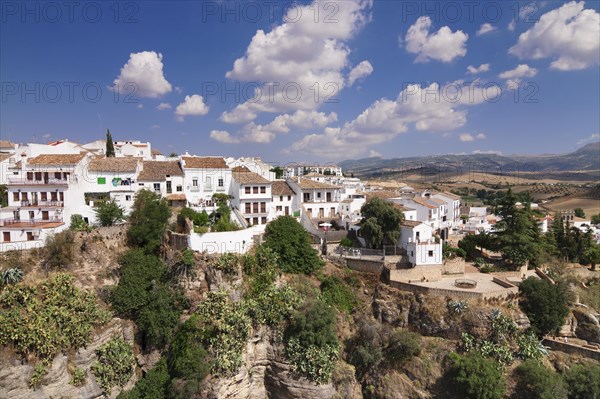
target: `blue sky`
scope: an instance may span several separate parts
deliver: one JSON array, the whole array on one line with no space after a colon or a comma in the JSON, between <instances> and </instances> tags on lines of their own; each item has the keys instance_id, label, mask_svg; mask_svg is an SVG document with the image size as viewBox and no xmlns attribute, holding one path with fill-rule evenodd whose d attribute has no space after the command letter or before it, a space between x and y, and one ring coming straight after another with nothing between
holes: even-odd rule
<instances>
[{"instance_id":1,"label":"blue sky","mask_svg":"<svg viewBox=\"0 0 600 399\"><path fill-rule=\"evenodd\" d=\"M280 162L305 160L323 162L372 156L392 157L496 150L505 154L569 152L585 143L600 139L600 42L598 2L432 2L352 0L292 3L257 1L81 2L72 9L69 2L3 1L1 5L0 50L1 105L0 132L3 140L44 142L64 138L84 142L104 137L105 128L110 128L115 139L147 139L164 152L187 152L206 155L261 156L267 161ZM261 99L251 99L257 89Z\"/></svg>"}]
</instances>

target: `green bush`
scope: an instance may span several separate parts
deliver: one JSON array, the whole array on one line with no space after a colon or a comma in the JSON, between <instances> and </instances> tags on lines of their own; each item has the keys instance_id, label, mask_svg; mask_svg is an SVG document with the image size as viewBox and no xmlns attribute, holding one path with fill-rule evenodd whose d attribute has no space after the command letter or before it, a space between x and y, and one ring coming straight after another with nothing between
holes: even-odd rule
<instances>
[{"instance_id":1,"label":"green bush","mask_svg":"<svg viewBox=\"0 0 600 399\"><path fill-rule=\"evenodd\" d=\"M384 351L384 356L386 361L391 367L396 368L402 365L403 363L420 354L421 350L421 336L418 334L397 329L389 336L387 345Z\"/></svg>"},{"instance_id":2,"label":"green bush","mask_svg":"<svg viewBox=\"0 0 600 399\"><path fill-rule=\"evenodd\" d=\"M317 251L311 247L311 241L310 237L304 228L292 216L282 216L269 223L266 227L265 234L265 241L264 246L274 251L279 256L279 265L282 271L289 273L300 273L309 274L319 269L323 266L323 262L318 256Z\"/></svg>"},{"instance_id":3,"label":"green bush","mask_svg":"<svg viewBox=\"0 0 600 399\"><path fill-rule=\"evenodd\" d=\"M184 399L190 398L197 392L203 381L210 372L212 361L207 350L204 348L204 338L201 334L199 315L194 314L181 326L174 338L170 346L167 362L169 373L173 380L173 385L174 397Z\"/></svg>"},{"instance_id":4,"label":"green bush","mask_svg":"<svg viewBox=\"0 0 600 399\"><path fill-rule=\"evenodd\" d=\"M166 199L161 199L158 195L151 191L147 190L141 190L136 194L132 212L129 220L131 225L128 230L128 240L130 245L142 248L149 253L156 253L160 247L166 225L171 214L171 211Z\"/></svg>"},{"instance_id":5,"label":"green bush","mask_svg":"<svg viewBox=\"0 0 600 399\"><path fill-rule=\"evenodd\" d=\"M0 281L0 285L16 284L23 280L24 276L24 273L22 269L18 267L15 267L6 269L1 272Z\"/></svg>"},{"instance_id":6,"label":"green bush","mask_svg":"<svg viewBox=\"0 0 600 399\"><path fill-rule=\"evenodd\" d=\"M177 222L180 227L185 227L185 219L189 219L195 227L206 226L208 223L209 217L205 210L201 212L197 212L190 208L185 207L180 210L177 218Z\"/></svg>"},{"instance_id":7,"label":"green bush","mask_svg":"<svg viewBox=\"0 0 600 399\"><path fill-rule=\"evenodd\" d=\"M515 371L517 382L515 399L567 399L567 392L563 381L560 375L548 369L539 362L532 360L527 360L517 367Z\"/></svg>"},{"instance_id":8,"label":"green bush","mask_svg":"<svg viewBox=\"0 0 600 399\"><path fill-rule=\"evenodd\" d=\"M95 209L95 213L100 225L103 226L112 226L124 220L124 209L117 204L115 200L109 200L111 201L101 202Z\"/></svg>"},{"instance_id":9,"label":"green bush","mask_svg":"<svg viewBox=\"0 0 600 399\"><path fill-rule=\"evenodd\" d=\"M303 376L318 384L329 381L339 355L339 345L335 331L335 314L332 307L320 300L308 302L293 315L285 332L285 353L290 362L293 372Z\"/></svg>"},{"instance_id":10,"label":"green bush","mask_svg":"<svg viewBox=\"0 0 600 399\"><path fill-rule=\"evenodd\" d=\"M588 363L586 364L578 364L573 366L566 372L565 377L568 388L568 399L595 399L600 398L600 365L592 363Z\"/></svg>"},{"instance_id":11,"label":"green bush","mask_svg":"<svg viewBox=\"0 0 600 399\"><path fill-rule=\"evenodd\" d=\"M238 273L239 266L240 264L240 260L239 256L233 253L224 253L218 258L214 264L215 269L222 271L223 273L232 275Z\"/></svg>"},{"instance_id":12,"label":"green bush","mask_svg":"<svg viewBox=\"0 0 600 399\"><path fill-rule=\"evenodd\" d=\"M74 231L89 231L90 229L89 225L88 225L80 214L72 214L70 220L70 225L69 229L73 230Z\"/></svg>"},{"instance_id":13,"label":"green bush","mask_svg":"<svg viewBox=\"0 0 600 399\"><path fill-rule=\"evenodd\" d=\"M553 285L545 280L529 277L520 284L519 289L521 296L520 307L527 315L531 322L532 329L541 337L561 327L568 313L567 298L566 288L562 284Z\"/></svg>"},{"instance_id":14,"label":"green bush","mask_svg":"<svg viewBox=\"0 0 600 399\"><path fill-rule=\"evenodd\" d=\"M350 313L354 310L358 303L353 290L349 287L340 279L334 276L327 276L322 282L320 287L323 300L328 304L334 306L339 310L343 312Z\"/></svg>"},{"instance_id":15,"label":"green bush","mask_svg":"<svg viewBox=\"0 0 600 399\"><path fill-rule=\"evenodd\" d=\"M198 337L213 359L211 366L211 373L218 376L233 373L242 365L242 353L251 330L251 322L242 303L233 303L228 297L227 292L208 292L205 300L200 303L196 312L197 317L193 320L198 331Z\"/></svg>"},{"instance_id":16,"label":"green bush","mask_svg":"<svg viewBox=\"0 0 600 399\"><path fill-rule=\"evenodd\" d=\"M115 386L124 386L133 374L135 357L134 357L132 348L122 337L113 337L103 345L96 350L96 354L97 360L91 365L91 370L106 396L110 396L111 389Z\"/></svg>"},{"instance_id":17,"label":"green bush","mask_svg":"<svg viewBox=\"0 0 600 399\"><path fill-rule=\"evenodd\" d=\"M120 316L133 319L138 327L142 345L146 347L162 347L169 341L175 328L178 323L180 311L183 306L183 300L181 294L170 286L168 280L168 270L156 256L147 254L141 249L131 249L122 256L119 262L121 266L119 283L112 291L109 297L112 307Z\"/></svg>"},{"instance_id":18,"label":"green bush","mask_svg":"<svg viewBox=\"0 0 600 399\"><path fill-rule=\"evenodd\" d=\"M506 386L503 375L496 361L484 358L477 354L473 354L462 356L454 353L449 356L453 363L447 374L450 389L454 393L456 398L467 399L499 399L503 397L506 389Z\"/></svg>"},{"instance_id":19,"label":"green bush","mask_svg":"<svg viewBox=\"0 0 600 399\"><path fill-rule=\"evenodd\" d=\"M85 370L79 368L75 368L72 373L72 378L70 382L71 385L78 387L84 385L86 375Z\"/></svg>"},{"instance_id":20,"label":"green bush","mask_svg":"<svg viewBox=\"0 0 600 399\"><path fill-rule=\"evenodd\" d=\"M346 237L345 237L340 241L340 245L343 247L345 247L349 248L353 246L353 244L352 240Z\"/></svg>"},{"instance_id":21,"label":"green bush","mask_svg":"<svg viewBox=\"0 0 600 399\"><path fill-rule=\"evenodd\" d=\"M160 358L162 359L138 381L134 387L134 388L129 391L123 391L118 395L117 399L163 399L169 397L170 378L164 358Z\"/></svg>"},{"instance_id":22,"label":"green bush","mask_svg":"<svg viewBox=\"0 0 600 399\"><path fill-rule=\"evenodd\" d=\"M66 230L47 237L43 251L45 259L44 265L45 263L46 270L63 268L71 264L74 260L74 234L72 230Z\"/></svg>"},{"instance_id":23,"label":"green bush","mask_svg":"<svg viewBox=\"0 0 600 399\"><path fill-rule=\"evenodd\" d=\"M90 291L78 289L75 285L73 277L67 274L55 274L43 283L35 286L25 285L7 286L3 288L0 294L0 346L10 346L20 355L24 357L32 355L43 361L51 361L59 352L82 347L89 343L92 337L93 326L105 323L108 317L106 313L99 308L94 294Z\"/></svg>"}]
</instances>

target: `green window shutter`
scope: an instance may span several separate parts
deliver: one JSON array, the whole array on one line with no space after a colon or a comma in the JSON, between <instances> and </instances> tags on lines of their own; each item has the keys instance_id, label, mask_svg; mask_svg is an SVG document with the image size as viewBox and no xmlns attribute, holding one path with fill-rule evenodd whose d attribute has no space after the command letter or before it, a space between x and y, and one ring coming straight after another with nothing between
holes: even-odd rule
<instances>
[{"instance_id":1,"label":"green window shutter","mask_svg":"<svg viewBox=\"0 0 600 399\"><path fill-rule=\"evenodd\" d=\"M97 180L97 184L106 184L106 178L104 177L98 177Z\"/></svg>"}]
</instances>

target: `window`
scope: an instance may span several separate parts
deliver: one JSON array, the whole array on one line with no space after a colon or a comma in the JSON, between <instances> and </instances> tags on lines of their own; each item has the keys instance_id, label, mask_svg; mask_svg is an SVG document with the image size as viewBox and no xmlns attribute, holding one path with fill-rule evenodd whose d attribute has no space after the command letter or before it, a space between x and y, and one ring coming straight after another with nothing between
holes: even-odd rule
<instances>
[{"instance_id":1,"label":"window","mask_svg":"<svg viewBox=\"0 0 600 399\"><path fill-rule=\"evenodd\" d=\"M277 212L281 212L282 210L282 206L277 206L276 209Z\"/></svg>"},{"instance_id":2,"label":"window","mask_svg":"<svg viewBox=\"0 0 600 399\"><path fill-rule=\"evenodd\" d=\"M259 213L259 204L260 203L257 202L253 203L253 213Z\"/></svg>"},{"instance_id":3,"label":"window","mask_svg":"<svg viewBox=\"0 0 600 399\"><path fill-rule=\"evenodd\" d=\"M143 183L139 183L137 184L142 187L146 184Z\"/></svg>"},{"instance_id":4,"label":"window","mask_svg":"<svg viewBox=\"0 0 600 399\"><path fill-rule=\"evenodd\" d=\"M46 192L42 192L40 193L41 199L41 201L47 201L47 194Z\"/></svg>"},{"instance_id":5,"label":"window","mask_svg":"<svg viewBox=\"0 0 600 399\"><path fill-rule=\"evenodd\" d=\"M262 213L266 213L266 204L265 202L261 202L260 207L260 212Z\"/></svg>"},{"instance_id":6,"label":"window","mask_svg":"<svg viewBox=\"0 0 600 399\"><path fill-rule=\"evenodd\" d=\"M291 196L289 194L287 198L288 200L289 202L291 200Z\"/></svg>"},{"instance_id":7,"label":"window","mask_svg":"<svg viewBox=\"0 0 600 399\"><path fill-rule=\"evenodd\" d=\"M280 196L280 201L283 201L283 196Z\"/></svg>"},{"instance_id":8,"label":"window","mask_svg":"<svg viewBox=\"0 0 600 399\"><path fill-rule=\"evenodd\" d=\"M251 194L251 187L247 187L249 186L245 187L245 194Z\"/></svg>"},{"instance_id":9,"label":"window","mask_svg":"<svg viewBox=\"0 0 600 399\"><path fill-rule=\"evenodd\" d=\"M254 186L253 189L253 194L257 194L259 193L259 189L258 186Z\"/></svg>"},{"instance_id":10,"label":"window","mask_svg":"<svg viewBox=\"0 0 600 399\"><path fill-rule=\"evenodd\" d=\"M224 180L223 178L219 178L218 181L218 187L224 187Z\"/></svg>"},{"instance_id":11,"label":"window","mask_svg":"<svg viewBox=\"0 0 600 399\"><path fill-rule=\"evenodd\" d=\"M247 214L251 213L251 203L245 203L245 213Z\"/></svg>"},{"instance_id":12,"label":"window","mask_svg":"<svg viewBox=\"0 0 600 399\"><path fill-rule=\"evenodd\" d=\"M259 221L259 218L258 217L254 217L253 219L253 223L254 225L258 225Z\"/></svg>"},{"instance_id":13,"label":"window","mask_svg":"<svg viewBox=\"0 0 600 399\"><path fill-rule=\"evenodd\" d=\"M197 187L198 185L198 179L193 179L192 181L192 185L193 187Z\"/></svg>"},{"instance_id":14,"label":"window","mask_svg":"<svg viewBox=\"0 0 600 399\"><path fill-rule=\"evenodd\" d=\"M266 194L266 188L265 186L261 186L260 189L260 193L264 194L265 192Z\"/></svg>"},{"instance_id":15,"label":"window","mask_svg":"<svg viewBox=\"0 0 600 399\"><path fill-rule=\"evenodd\" d=\"M34 239L33 232L27 232L27 241L33 241Z\"/></svg>"},{"instance_id":16,"label":"window","mask_svg":"<svg viewBox=\"0 0 600 399\"><path fill-rule=\"evenodd\" d=\"M247 219L245 219L248 226L249 224L250 226L251 222L250 218L246 218Z\"/></svg>"},{"instance_id":17,"label":"window","mask_svg":"<svg viewBox=\"0 0 600 399\"><path fill-rule=\"evenodd\" d=\"M263 224L263 225L267 223L267 219L266 217L262 217L261 220L261 224Z\"/></svg>"},{"instance_id":18,"label":"window","mask_svg":"<svg viewBox=\"0 0 600 399\"><path fill-rule=\"evenodd\" d=\"M19 201L19 193L17 192L13 192L13 201Z\"/></svg>"},{"instance_id":19,"label":"window","mask_svg":"<svg viewBox=\"0 0 600 399\"><path fill-rule=\"evenodd\" d=\"M304 193L303 196L303 202L309 202L310 200L310 193Z\"/></svg>"},{"instance_id":20,"label":"window","mask_svg":"<svg viewBox=\"0 0 600 399\"><path fill-rule=\"evenodd\" d=\"M428 256L431 257L433 257L434 253L434 252L433 250L429 250L428 252Z\"/></svg>"},{"instance_id":21,"label":"window","mask_svg":"<svg viewBox=\"0 0 600 399\"><path fill-rule=\"evenodd\" d=\"M153 186L154 190L160 192L160 183L154 183Z\"/></svg>"},{"instance_id":22,"label":"window","mask_svg":"<svg viewBox=\"0 0 600 399\"><path fill-rule=\"evenodd\" d=\"M97 180L97 184L101 185L106 184L106 178L104 177L98 177Z\"/></svg>"},{"instance_id":23,"label":"window","mask_svg":"<svg viewBox=\"0 0 600 399\"><path fill-rule=\"evenodd\" d=\"M34 219L35 215L34 217L34 211L29 211L29 219Z\"/></svg>"},{"instance_id":24,"label":"window","mask_svg":"<svg viewBox=\"0 0 600 399\"><path fill-rule=\"evenodd\" d=\"M167 181L166 184L166 192L168 193L172 193L172 185L171 181Z\"/></svg>"},{"instance_id":25,"label":"window","mask_svg":"<svg viewBox=\"0 0 600 399\"><path fill-rule=\"evenodd\" d=\"M54 174L54 178L57 179L61 179L61 173L59 172L55 172Z\"/></svg>"},{"instance_id":26,"label":"window","mask_svg":"<svg viewBox=\"0 0 600 399\"><path fill-rule=\"evenodd\" d=\"M33 180L33 172L27 172L27 180L31 180L29 181Z\"/></svg>"},{"instance_id":27,"label":"window","mask_svg":"<svg viewBox=\"0 0 600 399\"><path fill-rule=\"evenodd\" d=\"M126 201L131 201L131 197L132 199L131 195L126 195L125 198Z\"/></svg>"},{"instance_id":28,"label":"window","mask_svg":"<svg viewBox=\"0 0 600 399\"><path fill-rule=\"evenodd\" d=\"M178 192L182 192L182 185L177 185L176 187L176 191Z\"/></svg>"}]
</instances>

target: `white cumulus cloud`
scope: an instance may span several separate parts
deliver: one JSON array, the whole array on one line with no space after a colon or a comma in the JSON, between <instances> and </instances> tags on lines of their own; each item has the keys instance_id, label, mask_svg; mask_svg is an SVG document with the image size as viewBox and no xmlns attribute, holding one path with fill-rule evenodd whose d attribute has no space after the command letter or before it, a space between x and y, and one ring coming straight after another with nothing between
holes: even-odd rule
<instances>
[{"instance_id":1,"label":"white cumulus cloud","mask_svg":"<svg viewBox=\"0 0 600 399\"><path fill-rule=\"evenodd\" d=\"M478 135L474 135L467 133L462 133L464 134L460 134L459 139L463 142L471 142L477 140L482 140L486 138L486 135L482 133L476 134Z\"/></svg>"},{"instance_id":2,"label":"white cumulus cloud","mask_svg":"<svg viewBox=\"0 0 600 399\"><path fill-rule=\"evenodd\" d=\"M505 71L499 74L499 78L506 80L506 84L509 89L513 89L518 87L522 80L522 78L529 77L533 77L537 75L538 71L536 68L531 67L526 64L519 64L517 67L511 70Z\"/></svg>"},{"instance_id":3,"label":"white cumulus cloud","mask_svg":"<svg viewBox=\"0 0 600 399\"><path fill-rule=\"evenodd\" d=\"M469 65L467 68L467 73L472 74L477 74L487 72L490 70L490 64L488 63L484 63L486 64L482 64L478 67L472 66L474 65Z\"/></svg>"},{"instance_id":4,"label":"white cumulus cloud","mask_svg":"<svg viewBox=\"0 0 600 399\"><path fill-rule=\"evenodd\" d=\"M587 138L580 140L577 143L577 145L581 145L593 142L600 141L600 134L592 134Z\"/></svg>"},{"instance_id":5,"label":"white cumulus cloud","mask_svg":"<svg viewBox=\"0 0 600 399\"><path fill-rule=\"evenodd\" d=\"M509 49L509 53L515 55L521 59L532 59L553 58L549 68L563 71L578 70L587 68L600 62L600 14L593 9L585 9L585 2L572 1L542 15L533 27L520 35L517 43Z\"/></svg>"},{"instance_id":6,"label":"white cumulus cloud","mask_svg":"<svg viewBox=\"0 0 600 399\"><path fill-rule=\"evenodd\" d=\"M228 131L220 130L212 130L210 133L210 138L214 140L222 143L233 144L239 143L240 141L239 139L231 135Z\"/></svg>"},{"instance_id":7,"label":"white cumulus cloud","mask_svg":"<svg viewBox=\"0 0 600 399\"><path fill-rule=\"evenodd\" d=\"M316 8L323 14L331 7L330 3L318 1L305 5L291 8L281 24L275 27L269 32L257 30L246 50L245 54L234 62L232 69L226 73L226 78L249 82L266 82L256 89L254 98L236 106L233 110L224 112L221 117L222 121L228 123L247 123L254 120L260 113L284 113L299 110L316 110L325 102L336 97L345 86L345 71L349 65L348 57L350 53L347 43L370 19L371 0L346 0L333 3L336 7L335 24L326 18L315 18Z\"/></svg>"},{"instance_id":8,"label":"white cumulus cloud","mask_svg":"<svg viewBox=\"0 0 600 399\"><path fill-rule=\"evenodd\" d=\"M456 58L465 56L467 52L466 45L469 35L459 30L454 32L447 26L443 26L437 32L429 34L432 23L430 17L425 16L419 18L408 30L405 39L405 48L409 53L418 54L414 62L427 62L431 60L436 60L448 63Z\"/></svg>"},{"instance_id":9,"label":"white cumulus cloud","mask_svg":"<svg viewBox=\"0 0 600 399\"><path fill-rule=\"evenodd\" d=\"M368 153L368 149L376 145L390 141L409 130L433 132L448 132L464 126L467 120L467 113L463 106L470 104L479 104L480 94L475 94L473 102L466 99L459 101L444 101L442 93L446 90L446 86L440 86L436 82L426 87L419 85L409 85L401 92L395 100L383 98L375 102L354 119L338 127L325 127L321 133L309 134L292 144L288 152L298 151L312 154L320 157L333 158L350 157Z\"/></svg>"},{"instance_id":10,"label":"white cumulus cloud","mask_svg":"<svg viewBox=\"0 0 600 399\"><path fill-rule=\"evenodd\" d=\"M348 85L351 86L358 80L365 77L370 75L373 71L373 67L370 62L365 60L360 63L355 67L351 70L348 76Z\"/></svg>"},{"instance_id":11,"label":"white cumulus cloud","mask_svg":"<svg viewBox=\"0 0 600 399\"><path fill-rule=\"evenodd\" d=\"M160 111L163 110L170 109L172 108L170 103L161 103L155 108Z\"/></svg>"},{"instance_id":12,"label":"white cumulus cloud","mask_svg":"<svg viewBox=\"0 0 600 399\"><path fill-rule=\"evenodd\" d=\"M131 53L128 61L121 69L120 74L113 82L111 90L134 95L134 96L156 98L172 91L172 86L166 79L163 72L162 54L154 51L145 51L137 53Z\"/></svg>"},{"instance_id":13,"label":"white cumulus cloud","mask_svg":"<svg viewBox=\"0 0 600 399\"><path fill-rule=\"evenodd\" d=\"M178 121L183 121L185 116L200 116L205 115L209 112L209 107L205 104L203 96L196 94L189 96L185 96L184 102L180 103L176 108L175 115L176 113Z\"/></svg>"},{"instance_id":14,"label":"white cumulus cloud","mask_svg":"<svg viewBox=\"0 0 600 399\"><path fill-rule=\"evenodd\" d=\"M476 36L480 36L494 31L497 30L497 27L489 23L483 23L480 27L478 31L476 32Z\"/></svg>"}]
</instances>

